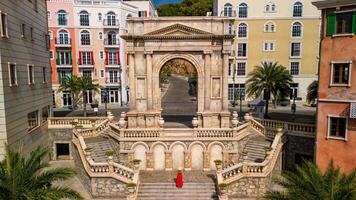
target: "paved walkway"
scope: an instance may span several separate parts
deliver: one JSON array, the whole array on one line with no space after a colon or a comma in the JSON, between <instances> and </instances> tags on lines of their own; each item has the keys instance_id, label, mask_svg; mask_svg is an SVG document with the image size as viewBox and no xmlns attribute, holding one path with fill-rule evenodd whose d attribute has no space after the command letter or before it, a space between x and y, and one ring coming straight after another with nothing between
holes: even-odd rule
<instances>
[{"instance_id":1,"label":"paved walkway","mask_svg":"<svg viewBox=\"0 0 356 200\"><path fill-rule=\"evenodd\" d=\"M174 183L175 181L177 171L173 170L174 171L140 171L140 181L144 183ZM184 171L183 174L184 182L199 183L214 183L214 178L215 174L212 170L212 172L197 171Z\"/></svg>"}]
</instances>

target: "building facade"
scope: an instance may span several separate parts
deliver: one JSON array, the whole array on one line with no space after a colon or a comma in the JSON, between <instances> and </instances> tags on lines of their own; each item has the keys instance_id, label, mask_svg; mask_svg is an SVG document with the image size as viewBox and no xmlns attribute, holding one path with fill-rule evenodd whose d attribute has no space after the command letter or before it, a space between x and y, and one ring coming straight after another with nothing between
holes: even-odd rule
<instances>
[{"instance_id":1,"label":"building facade","mask_svg":"<svg viewBox=\"0 0 356 200\"><path fill-rule=\"evenodd\" d=\"M122 1L104 0L98 1L94 0L90 1L80 0L49 0L47 2L48 6L49 32L51 36L51 58L53 89L53 107L72 107L72 99L67 91L57 92L60 85L66 78L74 75L81 76L88 76L103 87L99 94L89 91L84 95L87 95L87 103L103 104L105 103L123 105L127 104L129 88L126 83L127 77L125 45L125 41L119 37L126 32L126 18L135 16L148 17L156 16L156 12L152 11L151 1Z\"/></svg>"},{"instance_id":2,"label":"building facade","mask_svg":"<svg viewBox=\"0 0 356 200\"><path fill-rule=\"evenodd\" d=\"M302 0L298 1L292 0L287 0L262 1L264 2L249 0L216 0L214 7L214 14L219 16L230 17L232 21L230 31L235 34L234 47L234 54L230 57L229 82L229 99L233 100L233 91L245 91L245 83L248 77L248 73L252 71L256 65L260 65L262 62L273 63L277 62L287 68L293 77L294 82L291 87L291 94L297 93L297 100L306 101L307 88L311 82L317 79L318 54L319 46L320 12L312 5L310 0Z\"/></svg>"},{"instance_id":3,"label":"building facade","mask_svg":"<svg viewBox=\"0 0 356 200\"><path fill-rule=\"evenodd\" d=\"M47 119L50 115L51 95L51 85L49 56L48 52L49 48L47 29L46 5L45 1L34 0L17 2L18 1L2 0L0 4L0 67L1 71L0 76L0 128L0 159L4 159L4 143L8 144L12 147L23 146L23 151L29 153L35 147L40 144L46 144L48 140L46 132L47 128Z\"/></svg>"},{"instance_id":4,"label":"building facade","mask_svg":"<svg viewBox=\"0 0 356 200\"><path fill-rule=\"evenodd\" d=\"M319 75L319 91L317 115L317 130L316 153L316 164L324 171L325 171L331 159L345 172L351 172L356 166L356 156L355 152L356 140L356 71L355 67L356 59L356 2L352 0L336 1L338 0L325 0L312 3L322 10L322 20L321 43Z\"/></svg>"}]
</instances>

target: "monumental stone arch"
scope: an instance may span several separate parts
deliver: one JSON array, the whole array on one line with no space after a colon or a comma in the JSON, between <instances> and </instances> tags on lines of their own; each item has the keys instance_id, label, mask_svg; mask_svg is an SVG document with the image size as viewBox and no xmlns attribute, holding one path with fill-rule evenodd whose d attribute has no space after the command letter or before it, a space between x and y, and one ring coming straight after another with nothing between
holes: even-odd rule
<instances>
[{"instance_id":1,"label":"monumental stone arch","mask_svg":"<svg viewBox=\"0 0 356 200\"><path fill-rule=\"evenodd\" d=\"M127 22L127 33L122 36L126 41L128 76L130 92L129 111L127 114L128 124L128 128L159 128L163 123L161 116L161 93L159 85L159 74L161 69L165 63L173 59L183 59L189 61L196 69L198 76L198 110L196 115L199 128L228 128L230 114L228 110L228 59L231 53L233 35L230 35L228 29L230 21L226 18L198 17L161 17L159 18L130 18Z\"/></svg>"}]
</instances>

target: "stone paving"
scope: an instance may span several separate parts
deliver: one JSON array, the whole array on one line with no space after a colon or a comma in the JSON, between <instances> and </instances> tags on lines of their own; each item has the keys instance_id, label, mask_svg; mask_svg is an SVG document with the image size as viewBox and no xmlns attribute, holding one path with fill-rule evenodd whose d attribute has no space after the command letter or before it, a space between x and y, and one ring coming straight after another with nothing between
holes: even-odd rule
<instances>
[{"instance_id":1,"label":"stone paving","mask_svg":"<svg viewBox=\"0 0 356 200\"><path fill-rule=\"evenodd\" d=\"M140 174L140 181L144 183L154 183L158 182L163 183L174 183L176 176L177 170L172 170L174 171L141 171ZM199 183L214 183L214 171L209 172L197 171L193 171L183 171L183 178L184 182Z\"/></svg>"}]
</instances>

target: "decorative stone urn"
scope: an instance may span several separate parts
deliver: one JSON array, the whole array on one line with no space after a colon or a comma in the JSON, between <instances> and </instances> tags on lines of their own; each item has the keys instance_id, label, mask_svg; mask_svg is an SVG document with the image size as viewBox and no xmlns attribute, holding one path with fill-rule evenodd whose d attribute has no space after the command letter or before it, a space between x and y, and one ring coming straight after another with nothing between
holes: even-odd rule
<instances>
[{"instance_id":1,"label":"decorative stone urn","mask_svg":"<svg viewBox=\"0 0 356 200\"><path fill-rule=\"evenodd\" d=\"M112 111L107 111L107 115L109 120L112 121L114 119L114 115L110 112Z\"/></svg>"},{"instance_id":2,"label":"decorative stone urn","mask_svg":"<svg viewBox=\"0 0 356 200\"><path fill-rule=\"evenodd\" d=\"M163 118L161 117L160 116L158 123L161 128L162 128L165 122Z\"/></svg>"},{"instance_id":3,"label":"decorative stone urn","mask_svg":"<svg viewBox=\"0 0 356 200\"><path fill-rule=\"evenodd\" d=\"M118 123L120 128L123 129L125 129L127 124L127 121L124 119L126 118L120 117L119 122L120 123Z\"/></svg>"},{"instance_id":4,"label":"decorative stone urn","mask_svg":"<svg viewBox=\"0 0 356 200\"><path fill-rule=\"evenodd\" d=\"M194 128L197 128L199 123L197 117L193 117L192 124Z\"/></svg>"},{"instance_id":5,"label":"decorative stone urn","mask_svg":"<svg viewBox=\"0 0 356 200\"><path fill-rule=\"evenodd\" d=\"M246 113L244 117L245 121L247 121L247 122L251 120L252 118L252 116L248 113Z\"/></svg>"},{"instance_id":6,"label":"decorative stone urn","mask_svg":"<svg viewBox=\"0 0 356 200\"><path fill-rule=\"evenodd\" d=\"M238 121L239 123L238 119L238 115L236 111L233 111L232 116L231 122L232 128L236 128L238 125Z\"/></svg>"}]
</instances>

